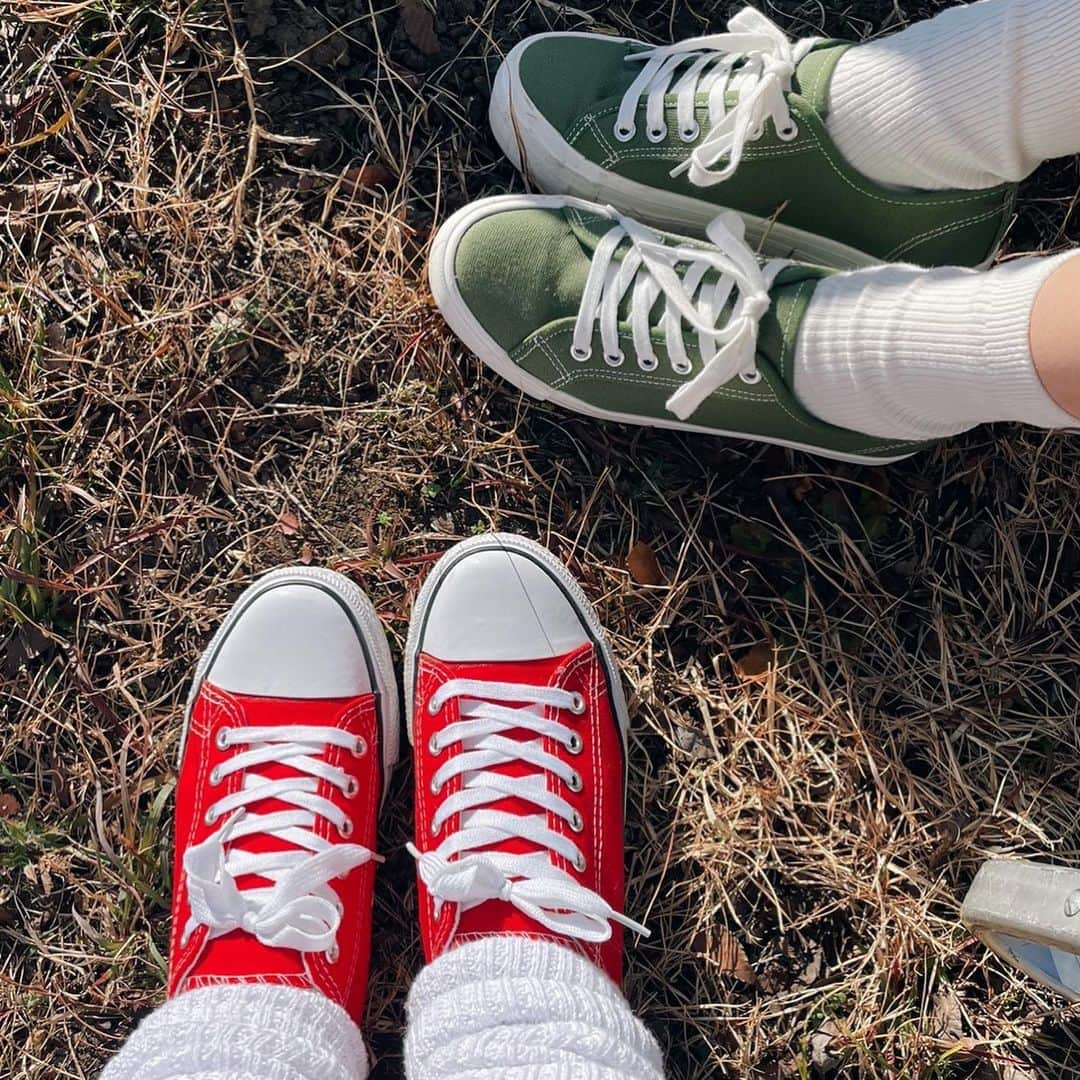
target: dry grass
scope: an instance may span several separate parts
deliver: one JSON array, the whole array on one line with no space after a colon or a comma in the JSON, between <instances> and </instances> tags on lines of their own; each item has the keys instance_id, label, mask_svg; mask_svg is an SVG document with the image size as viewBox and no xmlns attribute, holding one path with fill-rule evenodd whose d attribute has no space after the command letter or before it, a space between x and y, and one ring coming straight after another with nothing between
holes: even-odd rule
<instances>
[{"instance_id":1,"label":"dry grass","mask_svg":"<svg viewBox=\"0 0 1080 1080\"><path fill-rule=\"evenodd\" d=\"M439 53L423 55L402 31L397 8L367 2L11 0L0 9L0 602L5 610L0 662L6 706L0 726L0 1075L41 1078L92 1076L163 992L179 701L200 645L241 586L262 570L300 557L344 569L368 589L400 647L414 594L431 559L454 539L496 526L536 536L571 563L611 631L632 693L634 721L628 850L631 913L655 929L628 957L627 995L665 1045L671 1077L809 1077L831 1062L843 1077L1080 1077L1076 1012L1005 970L958 927L958 903L980 860L996 852L1080 861L1078 443L1014 429L982 430L886 472L835 465L760 447L597 425L526 402L462 353L439 322L422 281L431 224L471 197L518 184L482 124L488 81L501 52L529 30L586 25L678 37L716 25L736 4L619 3L564 9L546 0L451 0L439 5ZM415 938L408 764L402 765L385 818L374 979L366 1024L380 1077L399 1076L403 994L421 959ZM1010 250L1051 249L1075 239L1076 168L1051 166L1029 184ZM790 30L862 35L943 6L929 0L856 0L826 5L791 1L769 6ZM628 549L641 538L657 550L668 584L638 588L624 569ZM753 971L731 974L740 947Z\"/></svg>"}]
</instances>

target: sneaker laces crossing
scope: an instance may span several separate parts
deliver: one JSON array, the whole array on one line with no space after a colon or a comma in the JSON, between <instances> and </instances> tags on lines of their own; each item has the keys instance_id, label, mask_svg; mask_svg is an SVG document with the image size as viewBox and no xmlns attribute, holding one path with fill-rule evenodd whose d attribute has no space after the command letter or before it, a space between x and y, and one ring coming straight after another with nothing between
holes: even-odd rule
<instances>
[{"instance_id":1,"label":"sneaker laces crossing","mask_svg":"<svg viewBox=\"0 0 1080 1080\"><path fill-rule=\"evenodd\" d=\"M490 900L505 901L548 930L593 944L610 940L612 920L647 936L647 929L615 910L596 892L582 885L553 861L557 855L581 872L587 867L584 854L569 836L548 826L549 813L578 833L584 827L580 816L567 800L547 786L551 775L572 790L580 790L581 778L571 765L543 746L546 738L575 753L581 751L581 738L570 726L546 715L547 710L585 711L582 696L562 689L457 678L444 683L429 700L428 708L433 715L452 699L459 699L459 719L433 735L428 750L435 755L453 743L461 746L434 774L431 786L435 795L450 781L460 778L460 788L441 802L431 821L431 833L436 836L448 820L460 815L459 824L434 851L422 853L412 844L407 845L438 913L444 903L456 903L463 911ZM540 812L528 815L490 808L492 804L511 797L530 803ZM538 850L520 854L489 849L513 839L525 840ZM526 776L508 776L495 768L523 764L531 768ZM538 738L527 741L505 735L512 730L530 732ZM498 702L526 702L513 708Z\"/></svg>"},{"instance_id":2,"label":"sneaker laces crossing","mask_svg":"<svg viewBox=\"0 0 1080 1080\"><path fill-rule=\"evenodd\" d=\"M670 93L676 97L680 139L688 143L696 141L701 132L695 115L697 95L707 96L710 126L704 138L670 175L686 174L696 186L710 186L729 179L738 169L746 144L761 137L766 121L772 119L779 138L789 142L799 134L786 100L798 64L820 39L807 37L793 44L777 25L752 7L746 7L728 22L728 32L695 38L630 54L626 60L644 65L622 99L614 129L615 138L625 143L635 136L635 118L642 95L646 96L646 121L649 140L657 143L666 139L665 98ZM725 98L729 90L737 96L737 102L729 111Z\"/></svg>"},{"instance_id":3,"label":"sneaker laces crossing","mask_svg":"<svg viewBox=\"0 0 1080 1080\"><path fill-rule=\"evenodd\" d=\"M775 259L763 266L744 238L744 223L738 215L728 211L715 218L706 231L713 248L688 242L668 246L656 232L607 208L615 224L596 246L575 324L571 354L580 363L591 358L594 327L598 321L605 362L616 368L626 360L620 345L620 305L630 289L629 323L639 368L650 373L659 363L653 348L651 318L655 302L663 295L665 308L656 328L663 332L670 365L678 375L690 374L692 367L683 335L683 319L696 331L703 369L667 399L666 408L680 419L687 420L710 394L737 375L750 385L761 380L755 363L759 321L771 305L769 290L776 275L789 262ZM726 325L717 324L734 292L735 299ZM620 261L614 256L627 239L631 245ZM710 270L717 275L713 282L705 281ZM681 263L687 268L681 273L676 269Z\"/></svg>"},{"instance_id":4,"label":"sneaker laces crossing","mask_svg":"<svg viewBox=\"0 0 1080 1080\"><path fill-rule=\"evenodd\" d=\"M351 797L357 793L357 778L322 759L327 746L338 746L360 756L368 750L363 739L338 728L307 725L219 728L217 747L248 746L211 770L210 784L216 786L233 773L244 772L242 788L214 802L205 813L207 825L224 818L223 826L201 843L186 850L184 862L191 914L184 931L185 942L199 925L208 926L210 939L240 928L267 946L327 953L332 963L337 955L336 934L342 918L342 904L329 882L378 857L362 845L333 843L313 831L320 816L330 822L344 838L352 834L353 824L341 808L317 792L321 780ZM289 844L280 850L256 853L236 848L236 841L261 834ZM252 770L271 764L287 765L297 775L272 780ZM269 798L288 804L294 809L256 814L246 807ZM271 887L238 888L236 879L251 875L274 882Z\"/></svg>"}]
</instances>

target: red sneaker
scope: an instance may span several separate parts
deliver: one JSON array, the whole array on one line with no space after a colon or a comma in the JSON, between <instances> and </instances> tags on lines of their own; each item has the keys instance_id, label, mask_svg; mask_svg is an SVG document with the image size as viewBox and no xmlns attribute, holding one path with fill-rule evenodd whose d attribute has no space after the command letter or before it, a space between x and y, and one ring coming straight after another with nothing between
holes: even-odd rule
<instances>
[{"instance_id":1,"label":"red sneaker","mask_svg":"<svg viewBox=\"0 0 1080 1080\"><path fill-rule=\"evenodd\" d=\"M370 952L377 811L398 750L398 700L386 638L371 602L346 578L322 568L289 568L269 573L243 592L199 661L187 707L176 802L176 831L169 995L212 984L260 982L319 990L358 1019L363 1009Z\"/></svg>"},{"instance_id":2,"label":"red sneaker","mask_svg":"<svg viewBox=\"0 0 1080 1080\"><path fill-rule=\"evenodd\" d=\"M432 570L416 603L405 654L408 730L414 743L416 843L409 848L418 861L422 940L428 961L456 943L489 935L523 935L553 939L578 949L618 980L621 973L622 925L645 934L644 928L623 916L623 803L626 707L617 668L589 603L561 563L539 544L499 533L470 540L453 547Z\"/></svg>"}]
</instances>

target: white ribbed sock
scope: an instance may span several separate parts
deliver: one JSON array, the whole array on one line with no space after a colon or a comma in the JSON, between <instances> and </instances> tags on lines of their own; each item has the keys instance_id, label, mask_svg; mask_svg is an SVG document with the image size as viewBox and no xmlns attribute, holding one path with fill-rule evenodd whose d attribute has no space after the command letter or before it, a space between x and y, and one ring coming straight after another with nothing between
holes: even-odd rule
<instances>
[{"instance_id":1,"label":"white ribbed sock","mask_svg":"<svg viewBox=\"0 0 1080 1080\"><path fill-rule=\"evenodd\" d=\"M833 276L819 283L798 334L793 385L798 398L810 412L829 423L882 438L919 440L950 436L985 422L1012 420L1047 428L1080 428L1080 421L1061 409L1046 392L1032 363L1029 340L1030 314L1038 291L1051 272L1074 253L1059 256L1016 260L984 273L954 268L927 270L902 265L871 268Z\"/></svg>"},{"instance_id":2,"label":"white ribbed sock","mask_svg":"<svg viewBox=\"0 0 1080 1080\"><path fill-rule=\"evenodd\" d=\"M1080 0L982 0L950 9L892 35L850 49L839 61L831 86L828 128L842 154L860 171L883 184L931 189L980 189L1025 177L1044 160L1080 152Z\"/></svg>"},{"instance_id":3,"label":"white ribbed sock","mask_svg":"<svg viewBox=\"0 0 1080 1080\"><path fill-rule=\"evenodd\" d=\"M408 1028L405 1041L406 1073L411 1080L663 1080L663 1062L657 1043L633 1013L617 986L592 962L562 946L548 941L511 936L486 938L462 945L442 955L418 975L407 1002Z\"/></svg>"},{"instance_id":4,"label":"white ribbed sock","mask_svg":"<svg viewBox=\"0 0 1080 1080\"><path fill-rule=\"evenodd\" d=\"M174 998L145 1018L101 1075L101 1080L363 1080L368 1074L367 1052L359 1029L342 1008L317 992L272 985L231 984L193 990Z\"/></svg>"}]
</instances>

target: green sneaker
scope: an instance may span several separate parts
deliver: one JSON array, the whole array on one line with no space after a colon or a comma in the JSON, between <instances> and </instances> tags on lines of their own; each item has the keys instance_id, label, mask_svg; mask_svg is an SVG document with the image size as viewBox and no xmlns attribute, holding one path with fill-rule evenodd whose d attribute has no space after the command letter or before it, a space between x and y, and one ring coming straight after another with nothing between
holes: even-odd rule
<instances>
[{"instance_id":1,"label":"green sneaker","mask_svg":"<svg viewBox=\"0 0 1080 1080\"><path fill-rule=\"evenodd\" d=\"M742 239L742 219L732 212L720 216L708 228L709 243L656 232L608 208L566 196L510 195L481 200L457 212L439 229L430 254L430 282L435 301L452 329L478 357L528 395L601 419L758 440L859 463L885 463L909 456L928 444L884 440L825 424L802 408L792 389L795 346L800 325L818 282L832 271L775 260L764 265Z\"/></svg>"},{"instance_id":2,"label":"green sneaker","mask_svg":"<svg viewBox=\"0 0 1080 1080\"><path fill-rule=\"evenodd\" d=\"M1017 185L1008 184L982 191L929 191L884 187L851 168L836 149L826 126L831 75L849 43L814 38L791 43L776 25L750 7L729 21L729 32L657 48L638 41L593 34L547 33L525 39L510 52L496 76L489 117L500 147L539 190L603 202L657 226L700 233L722 208L734 209L746 220L748 240L767 253L844 268L897 260L927 265L984 265L993 258L1012 213Z\"/></svg>"}]
</instances>

